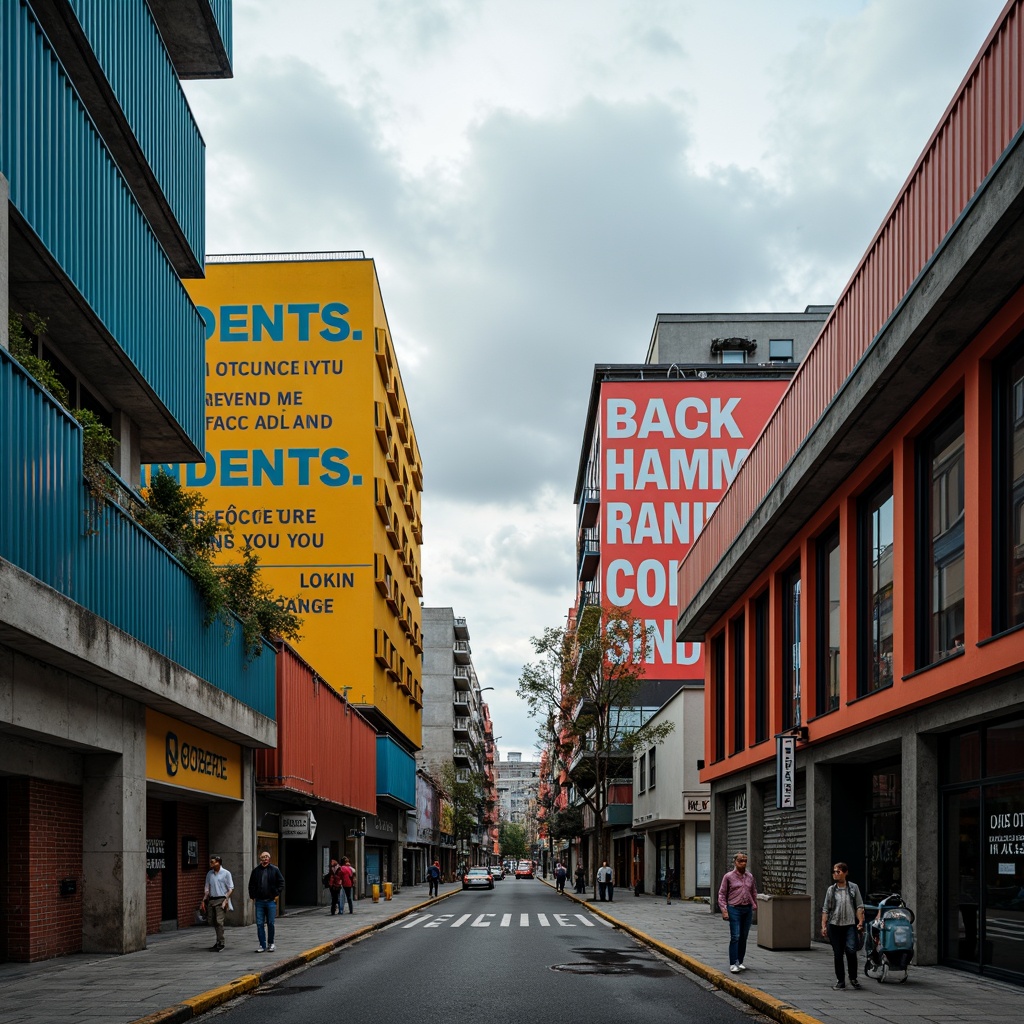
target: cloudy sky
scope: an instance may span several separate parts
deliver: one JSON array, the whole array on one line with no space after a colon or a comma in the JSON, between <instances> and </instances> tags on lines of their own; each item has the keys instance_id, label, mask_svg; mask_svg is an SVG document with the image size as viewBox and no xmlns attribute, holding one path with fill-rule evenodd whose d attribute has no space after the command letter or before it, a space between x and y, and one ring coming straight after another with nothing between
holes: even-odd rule
<instances>
[{"instance_id":1,"label":"cloudy sky","mask_svg":"<svg viewBox=\"0 0 1024 1024\"><path fill-rule=\"evenodd\" d=\"M532 751L536 732L514 693L520 669L531 657L530 636L562 621L573 599L575 575L573 491L593 367L596 362L643 362L656 313L802 309L837 297L1001 10L1001 0L294 0L234 0L234 81L186 84L207 148L208 252L225 253L363 249L376 266L424 464L424 603L451 606L469 621L475 665L488 694L501 750Z\"/></svg>"}]
</instances>

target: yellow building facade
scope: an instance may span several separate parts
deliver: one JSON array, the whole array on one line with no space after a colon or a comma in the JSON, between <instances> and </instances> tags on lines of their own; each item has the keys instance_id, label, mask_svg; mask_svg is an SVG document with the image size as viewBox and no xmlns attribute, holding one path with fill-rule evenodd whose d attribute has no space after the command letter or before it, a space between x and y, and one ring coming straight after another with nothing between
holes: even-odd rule
<instances>
[{"instance_id":1,"label":"yellow building facade","mask_svg":"<svg viewBox=\"0 0 1024 1024\"><path fill-rule=\"evenodd\" d=\"M225 560L249 546L259 555L264 579L303 620L303 639L295 644L304 659L366 713L376 725L413 750L420 748L422 699L421 544L422 464L373 261L348 254L294 257L278 255L209 257L205 279L186 283L206 326L206 463L169 467L185 486L202 490L209 511L233 531L223 542Z\"/></svg>"}]
</instances>

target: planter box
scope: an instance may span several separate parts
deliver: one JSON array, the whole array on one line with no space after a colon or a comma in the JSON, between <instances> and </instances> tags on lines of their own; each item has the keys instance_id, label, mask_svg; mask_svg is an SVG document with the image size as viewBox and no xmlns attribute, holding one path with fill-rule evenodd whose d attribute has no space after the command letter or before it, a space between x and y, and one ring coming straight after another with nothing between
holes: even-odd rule
<instances>
[{"instance_id":1,"label":"planter box","mask_svg":"<svg viewBox=\"0 0 1024 1024\"><path fill-rule=\"evenodd\" d=\"M786 896L773 896L769 899L758 898L757 923L757 946L772 950L798 950L811 949L811 896L807 894Z\"/></svg>"}]
</instances>

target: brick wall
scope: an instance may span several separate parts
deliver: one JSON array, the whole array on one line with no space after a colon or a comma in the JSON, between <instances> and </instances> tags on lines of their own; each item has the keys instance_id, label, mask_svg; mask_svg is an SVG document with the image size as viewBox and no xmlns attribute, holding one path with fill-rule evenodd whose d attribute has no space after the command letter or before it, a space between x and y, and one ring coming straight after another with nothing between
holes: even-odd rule
<instances>
[{"instance_id":1,"label":"brick wall","mask_svg":"<svg viewBox=\"0 0 1024 1024\"><path fill-rule=\"evenodd\" d=\"M176 838L179 862L178 887L178 928L189 927L194 924L194 913L203 895L206 874L209 866L209 807L181 802L178 806L178 834ZM198 866L194 868L185 868L180 859L185 835L198 838L199 857Z\"/></svg>"},{"instance_id":2,"label":"brick wall","mask_svg":"<svg viewBox=\"0 0 1024 1024\"><path fill-rule=\"evenodd\" d=\"M6 781L7 811L7 868L4 894L7 958L12 961L33 962L81 951L82 946L83 828L82 796L81 787L35 779L14 778ZM74 879L78 890L71 896L60 896L61 879Z\"/></svg>"},{"instance_id":3,"label":"brick wall","mask_svg":"<svg viewBox=\"0 0 1024 1024\"><path fill-rule=\"evenodd\" d=\"M158 872L151 878L147 871L146 890L146 904L147 934L159 933L162 916L162 872ZM147 812L146 839L166 838L168 845L174 841L174 837L163 837L163 802L150 796L147 800Z\"/></svg>"}]
</instances>

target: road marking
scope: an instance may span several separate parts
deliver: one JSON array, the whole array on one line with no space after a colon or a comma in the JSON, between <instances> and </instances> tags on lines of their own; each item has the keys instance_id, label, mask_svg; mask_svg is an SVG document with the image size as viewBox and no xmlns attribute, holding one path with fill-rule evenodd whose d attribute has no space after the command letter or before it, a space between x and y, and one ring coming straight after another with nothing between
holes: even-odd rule
<instances>
[{"instance_id":1,"label":"road marking","mask_svg":"<svg viewBox=\"0 0 1024 1024\"><path fill-rule=\"evenodd\" d=\"M581 914L575 914L574 916L580 920L582 924L588 927L594 927L594 923Z\"/></svg>"},{"instance_id":2,"label":"road marking","mask_svg":"<svg viewBox=\"0 0 1024 1024\"><path fill-rule=\"evenodd\" d=\"M477 914L469 913L457 917L451 913L434 916L429 913L417 915L397 926L409 929L417 927L432 928L447 927L458 928L471 921L470 928L488 928L493 922L504 928L511 928L514 915L510 913L500 914L500 921L490 921L498 918L499 914L495 912L486 912ZM599 917L585 915L581 913L538 913L534 915L539 926L546 928L554 926L565 928L574 928L581 925L588 928L595 928L595 923L599 923L610 929L615 926ZM522 928L530 928L530 913L520 913L518 925Z\"/></svg>"},{"instance_id":3,"label":"road marking","mask_svg":"<svg viewBox=\"0 0 1024 1024\"><path fill-rule=\"evenodd\" d=\"M576 925L568 920L567 921L568 915L562 914L554 914L553 916L555 920L560 926L567 927L575 927Z\"/></svg>"},{"instance_id":4,"label":"road marking","mask_svg":"<svg viewBox=\"0 0 1024 1024\"><path fill-rule=\"evenodd\" d=\"M424 927L429 928L437 928L447 921L450 921L454 916L454 914L444 914L438 916L436 919L426 924Z\"/></svg>"},{"instance_id":5,"label":"road marking","mask_svg":"<svg viewBox=\"0 0 1024 1024\"><path fill-rule=\"evenodd\" d=\"M485 921L484 918L496 917L496 913L482 913L477 916L477 918L471 925L471 927L490 927L490 921Z\"/></svg>"},{"instance_id":6,"label":"road marking","mask_svg":"<svg viewBox=\"0 0 1024 1024\"><path fill-rule=\"evenodd\" d=\"M460 927L468 920L472 917L472 914L464 914L459 918L451 924L451 928Z\"/></svg>"},{"instance_id":7,"label":"road marking","mask_svg":"<svg viewBox=\"0 0 1024 1024\"><path fill-rule=\"evenodd\" d=\"M507 913L502 916L502 919L500 923L500 927L509 927L511 922L512 914Z\"/></svg>"},{"instance_id":8,"label":"road marking","mask_svg":"<svg viewBox=\"0 0 1024 1024\"><path fill-rule=\"evenodd\" d=\"M529 927L529 914L520 914L520 927Z\"/></svg>"},{"instance_id":9,"label":"road marking","mask_svg":"<svg viewBox=\"0 0 1024 1024\"><path fill-rule=\"evenodd\" d=\"M614 928L614 925L609 922L602 917L600 917L595 914L594 916L598 923L610 929Z\"/></svg>"},{"instance_id":10,"label":"road marking","mask_svg":"<svg viewBox=\"0 0 1024 1024\"><path fill-rule=\"evenodd\" d=\"M537 915L539 922L542 927L549 927L550 925L546 915L542 913L538 913Z\"/></svg>"},{"instance_id":11,"label":"road marking","mask_svg":"<svg viewBox=\"0 0 1024 1024\"><path fill-rule=\"evenodd\" d=\"M428 913L420 917L415 917L401 927L408 929L416 926L426 921L433 916L432 914Z\"/></svg>"}]
</instances>

